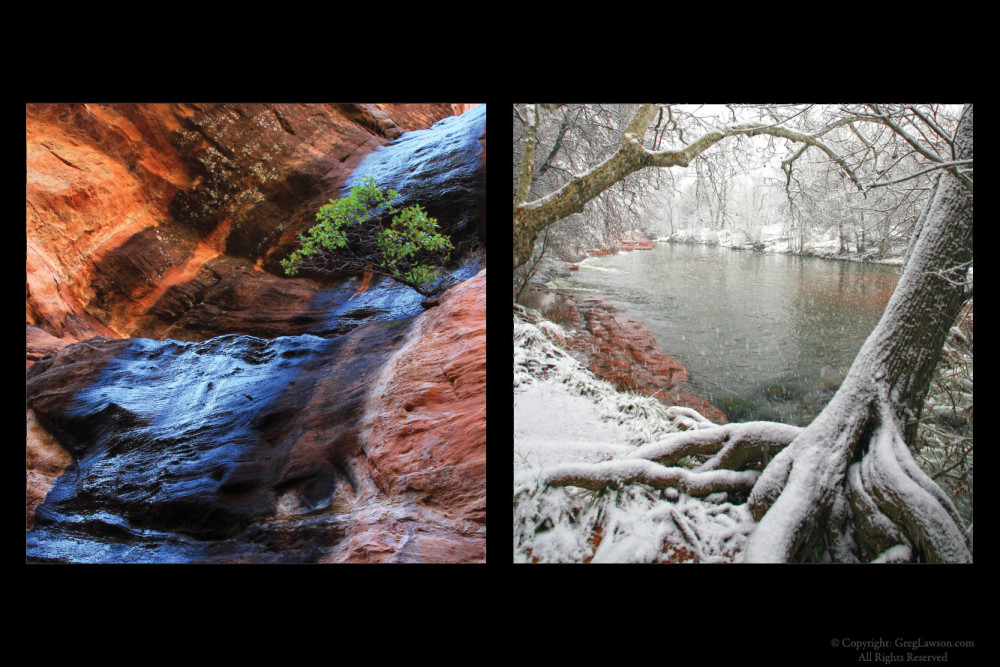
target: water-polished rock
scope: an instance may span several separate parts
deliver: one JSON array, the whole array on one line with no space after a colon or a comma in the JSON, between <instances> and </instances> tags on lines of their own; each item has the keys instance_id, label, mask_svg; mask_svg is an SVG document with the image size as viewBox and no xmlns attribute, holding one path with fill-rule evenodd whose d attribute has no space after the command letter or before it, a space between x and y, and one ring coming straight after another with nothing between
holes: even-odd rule
<instances>
[{"instance_id":1,"label":"water-polished rock","mask_svg":"<svg viewBox=\"0 0 1000 667\"><path fill-rule=\"evenodd\" d=\"M36 562L157 562L480 561L485 559L485 271L446 292L439 305L418 316L362 325L347 334L327 339L309 335L263 339L236 334L198 342L97 338L64 347L27 370L27 402L40 442L49 436L71 456L71 464L49 454L49 479L56 477L27 534L27 558Z\"/></svg>"},{"instance_id":2,"label":"water-polished rock","mask_svg":"<svg viewBox=\"0 0 1000 667\"><path fill-rule=\"evenodd\" d=\"M423 388L465 386L485 368L485 272L448 291L433 306L416 293L390 281L351 276L286 278L278 265L327 199L341 195L348 175L375 149L452 114L450 105L93 104L27 106L27 119L27 553L29 560L67 562L478 561L485 559L485 386L475 399ZM463 238L480 214L452 209L485 204L484 136L461 144L458 163L436 158L428 172L438 185L423 194L447 203L440 216ZM418 399L429 439L418 436L424 469L413 471L405 440L371 446L363 433L374 433L372 418L412 420L411 410L388 410L372 387L409 387ZM446 317L467 322L470 312L484 327L471 339L447 324L429 325L428 319ZM452 277L468 280L482 265L456 254ZM450 172L461 190L478 181L484 188L477 198L447 192ZM414 367L399 363L406 359L454 360ZM429 148L408 153L417 172ZM456 128L445 126L438 139L452 145ZM477 174L439 165L476 163ZM415 385L406 377L422 371Z\"/></svg>"},{"instance_id":3,"label":"water-polished rock","mask_svg":"<svg viewBox=\"0 0 1000 667\"><path fill-rule=\"evenodd\" d=\"M364 157L345 183L345 192L368 177L374 178L379 185L394 189L400 194L397 204L400 208L418 203L427 210L429 216L436 218L441 228L456 244L474 237L486 244L486 105L480 105L460 115L443 119L427 129L408 132Z\"/></svg>"}]
</instances>

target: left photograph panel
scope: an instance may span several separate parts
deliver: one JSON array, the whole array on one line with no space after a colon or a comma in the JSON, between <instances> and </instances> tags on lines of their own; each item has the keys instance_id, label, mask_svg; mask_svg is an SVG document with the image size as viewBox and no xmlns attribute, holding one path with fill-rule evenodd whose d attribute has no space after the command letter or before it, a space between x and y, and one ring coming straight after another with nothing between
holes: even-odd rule
<instances>
[{"instance_id":1,"label":"left photograph panel","mask_svg":"<svg viewBox=\"0 0 1000 667\"><path fill-rule=\"evenodd\" d=\"M413 104L165 103L161 104L33 103L26 104L26 562L33 563L486 563L486 104L445 102Z\"/></svg>"}]
</instances>

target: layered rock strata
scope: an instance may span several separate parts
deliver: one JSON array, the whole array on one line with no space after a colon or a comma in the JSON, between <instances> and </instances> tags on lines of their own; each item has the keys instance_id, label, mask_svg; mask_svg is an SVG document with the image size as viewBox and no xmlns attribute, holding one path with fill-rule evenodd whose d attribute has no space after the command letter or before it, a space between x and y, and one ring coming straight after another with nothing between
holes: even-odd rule
<instances>
[{"instance_id":1,"label":"layered rock strata","mask_svg":"<svg viewBox=\"0 0 1000 667\"><path fill-rule=\"evenodd\" d=\"M469 256L485 229L485 107L452 119L452 105L115 104L27 106L26 270L27 464L26 522L29 560L69 562L147 562L484 561L485 555L485 260ZM443 229L459 242L450 277L461 282L431 304L401 285L367 276L283 276L279 265L322 203L345 194L354 171L375 153L380 176L421 193L413 202L437 212Z\"/></svg>"},{"instance_id":2,"label":"layered rock strata","mask_svg":"<svg viewBox=\"0 0 1000 667\"><path fill-rule=\"evenodd\" d=\"M219 327L202 328L199 323L240 307L247 298L260 296L261 307L281 303L277 311L261 312L261 319L295 326L296 318L309 317L315 284L284 280L278 263L293 247L298 234L313 224L315 211L330 198L341 197L348 177L369 152L452 114L450 105L363 105L223 104L81 105L29 105L26 110L27 179L26 186L27 274L26 323L68 343L95 336L197 339L218 334ZM482 156L482 143L473 139L471 149ZM252 326L254 318L244 311L239 319ZM193 310L193 327L184 321ZM432 149L424 159L436 162Z\"/></svg>"}]
</instances>

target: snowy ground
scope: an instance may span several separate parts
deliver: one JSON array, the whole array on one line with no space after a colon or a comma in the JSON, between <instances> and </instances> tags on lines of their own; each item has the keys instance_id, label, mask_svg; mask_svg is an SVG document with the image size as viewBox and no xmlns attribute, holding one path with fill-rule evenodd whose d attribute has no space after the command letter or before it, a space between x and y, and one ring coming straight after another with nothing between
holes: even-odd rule
<instances>
[{"instance_id":1,"label":"snowy ground","mask_svg":"<svg viewBox=\"0 0 1000 667\"><path fill-rule=\"evenodd\" d=\"M623 393L595 377L564 350L565 334L558 326L540 318L533 310L520 312L514 307L514 562L729 562L742 548L754 524L745 504L731 504L723 493L697 499L671 489L661 491L635 483L618 490L594 492L571 487L548 488L538 482L543 472L564 463L594 463L624 456L639 447L676 431L714 426L690 408L668 408L652 398Z\"/></svg>"}]
</instances>

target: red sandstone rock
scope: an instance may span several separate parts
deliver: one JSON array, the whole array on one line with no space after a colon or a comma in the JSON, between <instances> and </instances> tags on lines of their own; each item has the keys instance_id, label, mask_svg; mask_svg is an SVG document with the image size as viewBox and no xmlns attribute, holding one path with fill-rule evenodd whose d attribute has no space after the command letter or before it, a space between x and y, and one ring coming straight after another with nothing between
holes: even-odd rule
<instances>
[{"instance_id":1,"label":"red sandstone rock","mask_svg":"<svg viewBox=\"0 0 1000 667\"><path fill-rule=\"evenodd\" d=\"M588 254L594 256L614 255L620 252L639 250L651 250L655 248L655 242L643 236L637 234L624 238L617 246L609 248L595 248L587 250Z\"/></svg>"},{"instance_id":2,"label":"red sandstone rock","mask_svg":"<svg viewBox=\"0 0 1000 667\"><path fill-rule=\"evenodd\" d=\"M622 251L644 250L651 250L655 248L655 244L651 239L636 235L622 241L621 248Z\"/></svg>"},{"instance_id":3,"label":"red sandstone rock","mask_svg":"<svg viewBox=\"0 0 1000 667\"><path fill-rule=\"evenodd\" d=\"M143 535L141 526L189 534L205 537L196 560L230 562L312 559L333 561L478 562L485 560L485 272L443 294L440 305L413 320L398 313L400 298L381 285L353 278L335 286L280 276L276 264L298 232L313 224L316 207L338 193L347 175L370 152L408 130L423 128L453 113L449 105L32 105L27 108L27 253L26 338L29 398L26 527L32 528L34 512L74 457L97 448L99 456L71 486L61 482L59 507L73 508L75 484L103 497L99 505L136 521L136 543L150 550L179 548L174 540ZM248 394L219 391L236 368L222 358L229 345L253 365L274 363L274 378L263 376ZM307 343L333 355L321 363L291 342L211 337L236 332L269 338L300 333L341 334L329 343ZM191 397L201 395L177 429L146 430L154 420ZM68 539L105 540L101 519L82 518L66 527ZM187 387L192 364L172 366L167 361L180 353L220 359ZM191 484L191 499L161 494L158 484L176 474ZM74 410L78 397L103 384L116 399L99 398L94 410ZM119 339L126 336L206 341L200 348ZM256 439L217 437L229 422L250 425ZM259 447L259 455L213 458L216 447ZM313 516L308 505L333 486L329 515ZM125 456L131 451L148 465L121 467L102 457ZM390 390L370 395L371 382L387 373L394 379ZM157 398L139 410L128 403L148 386ZM385 438L368 446L359 436L363 426ZM485 197L448 203L478 211ZM302 363L298 389L286 376L299 359ZM346 298L335 315L352 323L341 330L330 305ZM46 518L48 530L60 530L57 510ZM230 533L255 520L240 543ZM405 341L407 353L382 366ZM485 216L468 216L483 231ZM191 463L199 447L205 452L201 463ZM404 336L412 322L420 336ZM407 307L420 312L419 295Z\"/></svg>"},{"instance_id":4,"label":"red sandstone rock","mask_svg":"<svg viewBox=\"0 0 1000 667\"><path fill-rule=\"evenodd\" d=\"M34 326L26 325L26 368L31 366L34 362L44 357L57 351L68 344L77 341L70 337L63 339L58 338Z\"/></svg>"},{"instance_id":5,"label":"red sandstone rock","mask_svg":"<svg viewBox=\"0 0 1000 667\"><path fill-rule=\"evenodd\" d=\"M72 461L70 455L46 429L39 424L32 409L28 409L26 416L27 439L26 444L26 531L33 527L35 508L44 501L46 495L54 483L63 473Z\"/></svg>"},{"instance_id":6,"label":"red sandstone rock","mask_svg":"<svg viewBox=\"0 0 1000 667\"><path fill-rule=\"evenodd\" d=\"M455 115L459 115L480 105L476 103L454 103L450 106L452 106Z\"/></svg>"},{"instance_id":7,"label":"red sandstone rock","mask_svg":"<svg viewBox=\"0 0 1000 667\"><path fill-rule=\"evenodd\" d=\"M407 131L425 129L454 112L454 105L443 103L437 104L378 104L382 108L395 124Z\"/></svg>"},{"instance_id":8,"label":"red sandstone rock","mask_svg":"<svg viewBox=\"0 0 1000 667\"><path fill-rule=\"evenodd\" d=\"M132 122L112 108L83 105L30 105L26 112L26 147L27 321L60 338L68 334L78 339L111 332L88 311L95 262L104 252L161 219L172 194L189 182L189 174L175 153L157 151Z\"/></svg>"},{"instance_id":9,"label":"red sandstone rock","mask_svg":"<svg viewBox=\"0 0 1000 667\"><path fill-rule=\"evenodd\" d=\"M443 294L440 305L414 318L367 324L337 338L283 337L268 341L246 336L217 337L201 343L95 338L66 347L33 365L26 374L29 415L27 517L30 559L57 560L115 559L105 546L126 542L139 559L209 562L484 562L486 533L485 296L486 270ZM71 478L49 488L69 464Z\"/></svg>"},{"instance_id":10,"label":"red sandstone rock","mask_svg":"<svg viewBox=\"0 0 1000 667\"><path fill-rule=\"evenodd\" d=\"M444 562L459 552L468 560L485 561L486 476L486 343L485 296L486 271L446 292L439 305L418 318L406 342L383 369L370 394L362 437L373 480L393 499L413 494L463 530L425 540L421 548L425 558Z\"/></svg>"},{"instance_id":11,"label":"red sandstone rock","mask_svg":"<svg viewBox=\"0 0 1000 667\"><path fill-rule=\"evenodd\" d=\"M548 319L576 330L569 349L598 377L613 383L621 389L655 397L666 405L691 407L713 422L723 424L729 422L723 412L703 399L696 396L683 386L688 380L687 370L680 362L665 354L659 347L652 332L644 325L599 298L579 298L563 293L557 293L542 312Z\"/></svg>"}]
</instances>

